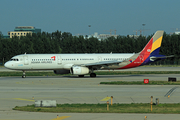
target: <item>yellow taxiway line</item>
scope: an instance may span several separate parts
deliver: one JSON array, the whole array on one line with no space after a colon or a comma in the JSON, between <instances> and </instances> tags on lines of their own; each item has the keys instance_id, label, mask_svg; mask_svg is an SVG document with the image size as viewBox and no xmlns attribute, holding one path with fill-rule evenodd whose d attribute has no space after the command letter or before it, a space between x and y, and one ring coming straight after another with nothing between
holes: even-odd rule
<instances>
[{"instance_id":1,"label":"yellow taxiway line","mask_svg":"<svg viewBox=\"0 0 180 120\"><path fill-rule=\"evenodd\" d=\"M70 117L72 116L60 116L62 117L58 117L51 120L62 120Z\"/></svg>"},{"instance_id":2,"label":"yellow taxiway line","mask_svg":"<svg viewBox=\"0 0 180 120\"><path fill-rule=\"evenodd\" d=\"M106 97L100 101L107 101L112 98L110 97Z\"/></svg>"},{"instance_id":3,"label":"yellow taxiway line","mask_svg":"<svg viewBox=\"0 0 180 120\"><path fill-rule=\"evenodd\" d=\"M13 99L26 101L30 101L34 102L35 100L28 99L18 98L13 98Z\"/></svg>"}]
</instances>

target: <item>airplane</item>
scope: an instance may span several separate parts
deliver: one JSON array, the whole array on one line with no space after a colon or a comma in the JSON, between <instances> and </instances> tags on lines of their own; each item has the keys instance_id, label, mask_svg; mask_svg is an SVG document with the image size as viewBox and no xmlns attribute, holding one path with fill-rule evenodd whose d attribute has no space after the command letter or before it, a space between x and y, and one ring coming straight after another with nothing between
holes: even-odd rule
<instances>
[{"instance_id":1,"label":"airplane","mask_svg":"<svg viewBox=\"0 0 180 120\"><path fill-rule=\"evenodd\" d=\"M157 31L149 41L142 51L138 53L119 53L113 54L115 53L97 54L27 54L23 54L12 57L9 61L6 62L4 66L9 69L14 70L19 70L23 71L23 72L22 78L26 78L25 71L40 70L53 70L55 74L66 74L70 73L74 75L78 75L80 77L85 77L83 76L90 73L90 77L96 77L95 70L109 70L111 69L116 70L132 68L144 65L164 59L171 56L160 55L159 53L163 36L164 31Z\"/></svg>"}]
</instances>

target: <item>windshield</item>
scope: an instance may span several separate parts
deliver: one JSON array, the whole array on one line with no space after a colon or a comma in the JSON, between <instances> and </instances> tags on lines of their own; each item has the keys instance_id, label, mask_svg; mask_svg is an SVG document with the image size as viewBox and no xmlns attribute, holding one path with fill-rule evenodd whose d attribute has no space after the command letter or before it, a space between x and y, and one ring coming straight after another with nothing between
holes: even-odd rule
<instances>
[{"instance_id":1,"label":"windshield","mask_svg":"<svg viewBox=\"0 0 180 120\"><path fill-rule=\"evenodd\" d=\"M10 59L10 61L19 61L19 60L15 58L11 58L13 59Z\"/></svg>"}]
</instances>

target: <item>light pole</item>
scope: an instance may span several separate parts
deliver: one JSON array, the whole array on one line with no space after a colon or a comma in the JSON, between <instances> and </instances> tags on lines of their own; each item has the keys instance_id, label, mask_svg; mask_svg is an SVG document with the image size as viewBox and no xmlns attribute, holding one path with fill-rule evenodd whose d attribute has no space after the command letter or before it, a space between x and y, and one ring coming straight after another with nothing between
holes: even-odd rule
<instances>
[{"instance_id":1,"label":"light pole","mask_svg":"<svg viewBox=\"0 0 180 120\"><path fill-rule=\"evenodd\" d=\"M90 35L90 29L91 25L88 25L89 29L89 37Z\"/></svg>"},{"instance_id":2,"label":"light pole","mask_svg":"<svg viewBox=\"0 0 180 120\"><path fill-rule=\"evenodd\" d=\"M144 35L144 26L147 24L142 24L143 28L143 37Z\"/></svg>"}]
</instances>

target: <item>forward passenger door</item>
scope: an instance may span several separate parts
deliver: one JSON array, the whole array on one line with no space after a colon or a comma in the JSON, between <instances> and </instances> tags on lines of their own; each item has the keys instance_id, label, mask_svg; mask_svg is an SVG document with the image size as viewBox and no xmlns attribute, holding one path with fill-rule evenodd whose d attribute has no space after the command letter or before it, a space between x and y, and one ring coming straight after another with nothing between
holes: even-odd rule
<instances>
[{"instance_id":1,"label":"forward passenger door","mask_svg":"<svg viewBox=\"0 0 180 120\"><path fill-rule=\"evenodd\" d=\"M29 65L29 63L28 56L24 56L24 65Z\"/></svg>"},{"instance_id":2,"label":"forward passenger door","mask_svg":"<svg viewBox=\"0 0 180 120\"><path fill-rule=\"evenodd\" d=\"M62 64L61 56L57 56L57 64L60 65Z\"/></svg>"}]
</instances>

